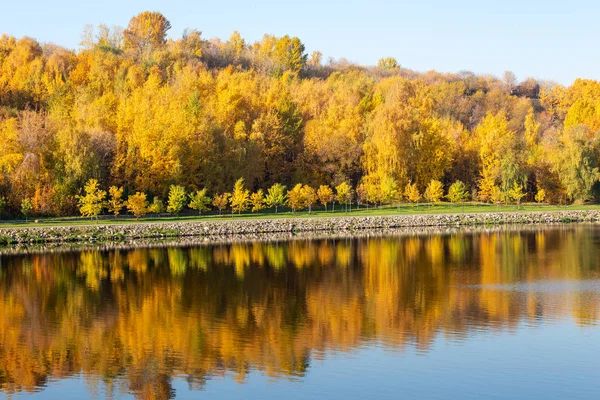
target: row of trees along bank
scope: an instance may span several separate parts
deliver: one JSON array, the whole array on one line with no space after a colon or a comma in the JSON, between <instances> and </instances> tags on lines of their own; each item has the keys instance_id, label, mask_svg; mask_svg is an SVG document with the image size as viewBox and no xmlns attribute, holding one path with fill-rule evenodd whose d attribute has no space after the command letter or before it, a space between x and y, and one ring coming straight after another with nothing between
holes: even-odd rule
<instances>
[{"instance_id":1,"label":"row of trees along bank","mask_svg":"<svg viewBox=\"0 0 600 400\"><path fill-rule=\"evenodd\" d=\"M171 185L166 202L155 196L151 202L145 192L135 192L124 199L124 187L111 186L107 191L100 188L98 181L94 179L89 180L78 199L79 210L82 216L96 218L105 210L116 216L125 210L137 217L149 214L161 214L165 212L176 215L186 209L195 210L200 215L204 212L216 211L220 214L226 210L230 210L232 214L250 211L254 213L267 208L272 209L277 213L281 207L287 207L293 211L306 210L310 213L315 205L319 204L327 211L335 211L335 204L341 205L341 211L350 211L354 202L358 206L381 206L406 201L417 205L422 199L432 205L440 202L444 198L453 203L463 203L471 198L462 180L454 182L445 194L441 181L432 180L422 195L415 184L410 183L401 191L393 181L379 186L370 186L363 183L354 188L345 181L334 188L324 185L314 188L305 184L297 184L288 190L286 186L276 183L265 191L262 189L252 192L244 186L244 178L238 178L231 192L216 193L209 197L206 188L187 192L184 186ZM494 199L501 203L514 203L519 204L524 195L522 187L516 186L507 192L494 192ZM31 200L26 198L23 203L23 212L27 217ZM538 201L543 201L544 194L541 189L538 193Z\"/></svg>"}]
</instances>

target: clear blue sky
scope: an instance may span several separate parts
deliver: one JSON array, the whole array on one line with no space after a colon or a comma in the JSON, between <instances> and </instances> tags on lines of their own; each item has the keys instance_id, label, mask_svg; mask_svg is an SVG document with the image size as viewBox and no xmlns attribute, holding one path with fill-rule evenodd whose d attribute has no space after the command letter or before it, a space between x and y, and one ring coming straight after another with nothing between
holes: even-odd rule
<instances>
[{"instance_id":1,"label":"clear blue sky","mask_svg":"<svg viewBox=\"0 0 600 400\"><path fill-rule=\"evenodd\" d=\"M43 42L53 42L76 50L81 32L86 24L126 25L131 16L145 10L160 11L172 22L171 37L179 37L186 27L201 30L205 38L218 37L227 39L233 30L238 30L247 41L259 40L264 33L298 36L305 43L308 53L319 49L325 57L344 58L361 64L374 65L380 57L393 56L405 67L421 71L433 69L444 72L456 72L463 70L500 75L506 70L512 70L520 80L530 76L569 84L577 77L600 79L600 54L597 43L600 38L600 2L575 0L519 0L490 1L480 0L388 1L378 0L262 1L250 0L206 1L106 0L94 1L52 0L3 0L0 9L0 32L18 36L30 35Z\"/></svg>"}]
</instances>

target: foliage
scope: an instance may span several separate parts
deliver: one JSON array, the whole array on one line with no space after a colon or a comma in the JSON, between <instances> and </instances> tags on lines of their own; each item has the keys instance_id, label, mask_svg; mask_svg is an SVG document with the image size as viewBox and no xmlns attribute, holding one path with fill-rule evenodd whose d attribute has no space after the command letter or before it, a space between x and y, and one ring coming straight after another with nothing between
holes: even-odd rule
<instances>
[{"instance_id":1,"label":"foliage","mask_svg":"<svg viewBox=\"0 0 600 400\"><path fill-rule=\"evenodd\" d=\"M302 188L302 195L304 202L304 206L308 207L309 213L312 212L312 206L317 202L318 198L317 191L315 191L315 189L308 185L304 185Z\"/></svg>"},{"instance_id":2,"label":"foliage","mask_svg":"<svg viewBox=\"0 0 600 400\"><path fill-rule=\"evenodd\" d=\"M81 196L77 196L80 212L83 217L92 217L97 219L102 210L105 206L106 191L100 189L98 181L95 179L90 179L86 184L84 188L85 195Z\"/></svg>"},{"instance_id":3,"label":"foliage","mask_svg":"<svg viewBox=\"0 0 600 400\"><path fill-rule=\"evenodd\" d=\"M266 205L271 208L275 207L275 211L277 214L278 207L284 206L286 203L286 199L287 199L285 191L286 191L286 187L278 183L273 184L268 190L265 200Z\"/></svg>"},{"instance_id":4,"label":"foliage","mask_svg":"<svg viewBox=\"0 0 600 400\"><path fill-rule=\"evenodd\" d=\"M136 192L135 194L128 197L127 203L127 207L128 211L132 213L137 218L138 218L148 213L148 206L147 197L146 193L140 192Z\"/></svg>"},{"instance_id":5,"label":"foliage","mask_svg":"<svg viewBox=\"0 0 600 400\"><path fill-rule=\"evenodd\" d=\"M299 209L305 208L306 201L305 197L305 193L303 189L303 185L299 183L295 185L292 189L287 192L287 204L292 210L294 212Z\"/></svg>"},{"instance_id":6,"label":"foliage","mask_svg":"<svg viewBox=\"0 0 600 400\"><path fill-rule=\"evenodd\" d=\"M178 215L185 205L186 204L187 196L184 186L175 185L171 185L168 196L167 212Z\"/></svg>"},{"instance_id":7,"label":"foliage","mask_svg":"<svg viewBox=\"0 0 600 400\"><path fill-rule=\"evenodd\" d=\"M399 69L400 67L396 59L392 57L386 57L388 58L383 58L378 60L377 67L382 69L393 70Z\"/></svg>"},{"instance_id":8,"label":"foliage","mask_svg":"<svg viewBox=\"0 0 600 400\"><path fill-rule=\"evenodd\" d=\"M164 212L165 208L163 203L161 199L155 196L152 203L148 206L148 212L151 213L156 214L160 214Z\"/></svg>"},{"instance_id":9,"label":"foliage","mask_svg":"<svg viewBox=\"0 0 600 400\"><path fill-rule=\"evenodd\" d=\"M264 193L262 189L260 189L256 192L252 193L251 197L250 198L250 202L252 205L251 211L253 212L257 212L265 208L265 200Z\"/></svg>"},{"instance_id":10,"label":"foliage","mask_svg":"<svg viewBox=\"0 0 600 400\"><path fill-rule=\"evenodd\" d=\"M465 202L468 198L468 193L465 185L461 180L457 180L450 186L448 190L447 197L452 203Z\"/></svg>"},{"instance_id":11,"label":"foliage","mask_svg":"<svg viewBox=\"0 0 600 400\"><path fill-rule=\"evenodd\" d=\"M32 199L32 212L47 215L71 215L77 212L78 192L93 177L102 188L124 188L127 193L143 192L163 198L173 187L206 188L208 193L224 193L241 177L253 191L273 187L279 192L265 195L265 205L277 209L285 204L285 189L301 181L316 186L345 182L357 189L357 201L373 204L395 202L409 182L422 194L432 180L449 183L459 181L478 192L478 199L487 202L509 195L515 184L521 184L524 195L534 199L537 185L544 188L546 201L583 201L594 198L594 188L600 179L600 81L578 79L569 86L541 85L531 78L518 83L510 71L502 79L468 73L413 72L402 68L394 58L382 58L375 67L362 67L335 60L324 66L317 50L309 60L300 37L267 35L250 44L236 31L226 40L205 40L197 29L166 39L172 25L162 13L145 11L131 18L125 30L103 26L86 28L80 48L74 51L27 37L0 36L0 196L6 197L6 213L18 213L21 199ZM169 196L169 211L178 214L189 200L179 191L176 201ZM334 199L324 201L318 189L319 202L326 206ZM122 212L116 203L110 213Z\"/></svg>"},{"instance_id":12,"label":"foliage","mask_svg":"<svg viewBox=\"0 0 600 400\"><path fill-rule=\"evenodd\" d=\"M336 186L336 199L338 203L343 204L347 207L350 202L351 204L353 192L352 191L352 187L346 182L342 182L340 185Z\"/></svg>"},{"instance_id":13,"label":"foliage","mask_svg":"<svg viewBox=\"0 0 600 400\"><path fill-rule=\"evenodd\" d=\"M208 189L204 188L202 189L190 194L190 203L187 205L192 209L197 210L200 214L204 211L209 211L210 207L207 206L211 204L211 198L206 195Z\"/></svg>"},{"instance_id":14,"label":"foliage","mask_svg":"<svg viewBox=\"0 0 600 400\"><path fill-rule=\"evenodd\" d=\"M544 201L546 197L546 191L538 186L537 191L535 197L535 201L539 203L545 202Z\"/></svg>"},{"instance_id":15,"label":"foliage","mask_svg":"<svg viewBox=\"0 0 600 400\"><path fill-rule=\"evenodd\" d=\"M27 218L30 214L33 208L33 204L31 199L30 198L26 198L22 200L21 205L21 212L25 217L27 221Z\"/></svg>"},{"instance_id":16,"label":"foliage","mask_svg":"<svg viewBox=\"0 0 600 400\"><path fill-rule=\"evenodd\" d=\"M161 14L157 12L150 12L146 11L139 14L131 19L127 28L123 31L125 49L131 49L139 55L146 53L150 53L155 49L166 43L166 33L171 27L170 22Z\"/></svg>"},{"instance_id":17,"label":"foliage","mask_svg":"<svg viewBox=\"0 0 600 400\"><path fill-rule=\"evenodd\" d=\"M431 180L426 189L424 194L424 198L429 202L434 204L439 202L443 196L443 186L441 182L437 180Z\"/></svg>"},{"instance_id":18,"label":"foliage","mask_svg":"<svg viewBox=\"0 0 600 400\"><path fill-rule=\"evenodd\" d=\"M408 183L405 188L404 193L404 197L410 202L414 204L414 203L418 203L421 198L421 194L416 184L417 183Z\"/></svg>"},{"instance_id":19,"label":"foliage","mask_svg":"<svg viewBox=\"0 0 600 400\"><path fill-rule=\"evenodd\" d=\"M327 204L333 201L334 199L334 195L332 189L327 185L320 185L318 190L317 191L317 195L320 203L324 206L326 211L327 211Z\"/></svg>"},{"instance_id":20,"label":"foliage","mask_svg":"<svg viewBox=\"0 0 600 400\"><path fill-rule=\"evenodd\" d=\"M124 189L121 187L111 186L109 189L109 199L107 203L108 207L108 211L112 213L116 216L118 216L126 203L122 198Z\"/></svg>"},{"instance_id":21,"label":"foliage","mask_svg":"<svg viewBox=\"0 0 600 400\"><path fill-rule=\"evenodd\" d=\"M520 204L521 200L525 195L523 191L523 186L518 184L519 183L514 182L513 187L510 189L509 194L510 199L514 201L518 204Z\"/></svg>"},{"instance_id":22,"label":"foliage","mask_svg":"<svg viewBox=\"0 0 600 400\"><path fill-rule=\"evenodd\" d=\"M237 212L238 214L242 212L247 210L249 206L250 197L249 190L245 189L244 182L244 178L240 178L236 181L231 197L230 202L233 213Z\"/></svg>"},{"instance_id":23,"label":"foliage","mask_svg":"<svg viewBox=\"0 0 600 400\"><path fill-rule=\"evenodd\" d=\"M216 207L219 210L219 214L221 214L222 210L226 208L229 202L231 195L230 193L223 193L221 194L216 194L214 195L212 205Z\"/></svg>"},{"instance_id":24,"label":"foliage","mask_svg":"<svg viewBox=\"0 0 600 400\"><path fill-rule=\"evenodd\" d=\"M398 185L397 181L391 176L386 176L381 182L381 186L379 192L379 198L382 203L388 204L398 199L399 196Z\"/></svg>"}]
</instances>

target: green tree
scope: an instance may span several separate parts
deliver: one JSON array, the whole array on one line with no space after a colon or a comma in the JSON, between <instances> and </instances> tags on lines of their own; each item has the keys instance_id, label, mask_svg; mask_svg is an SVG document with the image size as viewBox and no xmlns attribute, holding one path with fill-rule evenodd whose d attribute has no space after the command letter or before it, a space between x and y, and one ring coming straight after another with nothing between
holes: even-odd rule
<instances>
[{"instance_id":1,"label":"green tree","mask_svg":"<svg viewBox=\"0 0 600 400\"><path fill-rule=\"evenodd\" d=\"M465 184L461 180L457 180L449 187L447 195L448 200L452 203L464 202L468 197L468 192Z\"/></svg>"},{"instance_id":2,"label":"green tree","mask_svg":"<svg viewBox=\"0 0 600 400\"><path fill-rule=\"evenodd\" d=\"M207 206L211 203L211 198L206 195L208 189L204 188L191 194L190 195L190 202L188 206L190 208L198 211L201 216L202 211L208 211L211 209Z\"/></svg>"},{"instance_id":3,"label":"green tree","mask_svg":"<svg viewBox=\"0 0 600 400\"><path fill-rule=\"evenodd\" d=\"M259 189L259 190L251 195L250 200L252 206L251 211L253 212L257 212L265 208L265 200L264 193L262 189Z\"/></svg>"},{"instance_id":4,"label":"green tree","mask_svg":"<svg viewBox=\"0 0 600 400\"><path fill-rule=\"evenodd\" d=\"M148 206L147 197L146 193L140 192L136 192L135 194L128 197L127 203L127 207L128 211L132 213L137 218L138 218L148 213Z\"/></svg>"},{"instance_id":5,"label":"green tree","mask_svg":"<svg viewBox=\"0 0 600 400\"><path fill-rule=\"evenodd\" d=\"M168 198L167 212L179 216L180 211L182 210L186 202L187 198L186 192L184 186L175 185L171 185L170 188Z\"/></svg>"},{"instance_id":6,"label":"green tree","mask_svg":"<svg viewBox=\"0 0 600 400\"><path fill-rule=\"evenodd\" d=\"M108 211L114 214L115 217L119 215L120 211L122 210L125 205L125 201L122 198L124 189L122 187L110 186L109 190Z\"/></svg>"},{"instance_id":7,"label":"green tree","mask_svg":"<svg viewBox=\"0 0 600 400\"><path fill-rule=\"evenodd\" d=\"M278 207L283 207L286 203L286 187L278 183L273 184L268 190L267 195L265 199L265 202L270 208L274 207L277 214L278 210Z\"/></svg>"},{"instance_id":8,"label":"green tree","mask_svg":"<svg viewBox=\"0 0 600 400\"><path fill-rule=\"evenodd\" d=\"M424 195L425 199L431 203L434 204L439 202L443 196L443 186L441 182L437 180L431 180L426 189Z\"/></svg>"},{"instance_id":9,"label":"green tree","mask_svg":"<svg viewBox=\"0 0 600 400\"><path fill-rule=\"evenodd\" d=\"M79 209L82 216L95 218L98 222L98 217L105 205L106 191L100 189L97 179L90 179L87 183L84 188L85 195L81 196L77 196Z\"/></svg>"},{"instance_id":10,"label":"green tree","mask_svg":"<svg viewBox=\"0 0 600 400\"><path fill-rule=\"evenodd\" d=\"M242 212L247 210L249 206L250 195L249 190L245 189L244 182L244 178L239 178L236 182L232 193L230 203L231 203L232 213L238 212L236 213L240 214Z\"/></svg>"},{"instance_id":11,"label":"green tree","mask_svg":"<svg viewBox=\"0 0 600 400\"><path fill-rule=\"evenodd\" d=\"M28 217L31 212L33 208L33 204L31 199L30 198L26 198L22 200L21 205L21 211L22 213L25 217L26 223L28 218Z\"/></svg>"},{"instance_id":12,"label":"green tree","mask_svg":"<svg viewBox=\"0 0 600 400\"><path fill-rule=\"evenodd\" d=\"M577 126L569 129L561 135L559 144L555 150L554 170L557 174L568 197L573 200L584 201L593 197L592 189L595 184L600 181L600 132L592 136L586 127L581 126Z\"/></svg>"}]
</instances>

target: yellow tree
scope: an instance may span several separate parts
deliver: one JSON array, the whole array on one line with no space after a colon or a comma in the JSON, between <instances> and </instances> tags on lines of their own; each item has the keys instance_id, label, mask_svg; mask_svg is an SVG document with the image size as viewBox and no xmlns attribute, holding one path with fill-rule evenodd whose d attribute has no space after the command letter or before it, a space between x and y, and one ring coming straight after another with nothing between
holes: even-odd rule
<instances>
[{"instance_id":1,"label":"yellow tree","mask_svg":"<svg viewBox=\"0 0 600 400\"><path fill-rule=\"evenodd\" d=\"M170 23L160 12L151 12L145 11L132 18L129 22L128 27L123 32L125 49L131 49L140 55L151 51L165 44L167 31L172 27Z\"/></svg>"},{"instance_id":2,"label":"yellow tree","mask_svg":"<svg viewBox=\"0 0 600 400\"><path fill-rule=\"evenodd\" d=\"M334 195L332 189L327 185L320 185L319 189L317 191L317 195L320 203L325 207L325 211L327 211L327 204L333 201L334 199Z\"/></svg>"},{"instance_id":3,"label":"yellow tree","mask_svg":"<svg viewBox=\"0 0 600 400\"><path fill-rule=\"evenodd\" d=\"M111 186L109 189L109 195L110 197L108 201L108 211L112 213L116 216L118 216L120 212L123 208L125 206L125 202L122 198L124 189L123 187Z\"/></svg>"},{"instance_id":4,"label":"yellow tree","mask_svg":"<svg viewBox=\"0 0 600 400\"><path fill-rule=\"evenodd\" d=\"M437 180L431 180L426 189L424 195L425 199L431 203L434 204L439 202L443 196L443 186L441 182Z\"/></svg>"},{"instance_id":5,"label":"yellow tree","mask_svg":"<svg viewBox=\"0 0 600 400\"><path fill-rule=\"evenodd\" d=\"M362 178L361 183L363 194L364 200L368 205L368 203L375 204L382 202L382 196L381 183L379 178L378 180L375 176L371 175L372 176L366 176ZM399 197L399 193L397 190L396 197ZM358 187L357 189L357 197L358 195Z\"/></svg>"},{"instance_id":6,"label":"yellow tree","mask_svg":"<svg viewBox=\"0 0 600 400\"><path fill-rule=\"evenodd\" d=\"M537 189L537 191L535 197L535 201L539 203L545 202L544 201L546 197L546 191L542 188L538 186Z\"/></svg>"},{"instance_id":7,"label":"yellow tree","mask_svg":"<svg viewBox=\"0 0 600 400\"><path fill-rule=\"evenodd\" d=\"M216 207L219 211L219 214L221 214L222 210L226 208L229 202L231 195L230 193L223 193L221 194L216 194L213 199L212 205Z\"/></svg>"},{"instance_id":8,"label":"yellow tree","mask_svg":"<svg viewBox=\"0 0 600 400\"><path fill-rule=\"evenodd\" d=\"M127 203L127 207L128 211L132 213L137 218L138 218L148 213L148 206L147 197L145 193L141 192L136 192L135 194L128 197Z\"/></svg>"},{"instance_id":9,"label":"yellow tree","mask_svg":"<svg viewBox=\"0 0 600 400\"><path fill-rule=\"evenodd\" d=\"M232 193L230 202L233 213L237 212L239 214L244 211L248 210L250 197L249 190L245 189L244 182L244 178L239 178L236 182Z\"/></svg>"},{"instance_id":10,"label":"yellow tree","mask_svg":"<svg viewBox=\"0 0 600 400\"><path fill-rule=\"evenodd\" d=\"M161 199L155 196L152 203L148 206L148 211L149 213L160 214L164 212L164 205Z\"/></svg>"},{"instance_id":11,"label":"yellow tree","mask_svg":"<svg viewBox=\"0 0 600 400\"><path fill-rule=\"evenodd\" d=\"M381 202L388 204L393 202L398 199L398 184L396 180L391 176L387 176L381 180L380 187L380 193L379 197Z\"/></svg>"},{"instance_id":12,"label":"yellow tree","mask_svg":"<svg viewBox=\"0 0 600 400\"><path fill-rule=\"evenodd\" d=\"M346 208L346 213L348 210L348 204L350 204L352 200L352 187L346 182L342 182L340 185L336 186L336 199L340 204L344 204Z\"/></svg>"},{"instance_id":13,"label":"yellow tree","mask_svg":"<svg viewBox=\"0 0 600 400\"><path fill-rule=\"evenodd\" d=\"M363 182L361 182L357 185L356 190L356 195L357 207L358 205L359 209L361 204L366 204L368 209L368 194L367 185Z\"/></svg>"},{"instance_id":14,"label":"yellow tree","mask_svg":"<svg viewBox=\"0 0 600 400\"><path fill-rule=\"evenodd\" d=\"M85 186L84 189L85 194L82 196L77 196L79 209L82 216L95 218L97 222L98 217L105 205L106 191L100 189L97 179L90 179Z\"/></svg>"},{"instance_id":15,"label":"yellow tree","mask_svg":"<svg viewBox=\"0 0 600 400\"><path fill-rule=\"evenodd\" d=\"M526 195L523 191L523 186L519 184L516 182L514 182L513 187L510 189L509 194L510 198L517 203L518 206L520 206L521 199Z\"/></svg>"},{"instance_id":16,"label":"yellow tree","mask_svg":"<svg viewBox=\"0 0 600 400\"><path fill-rule=\"evenodd\" d=\"M312 187L308 185L304 185L302 188L302 197L304 198L305 206L308 207L309 212L310 214L312 210L312 206L317 202L318 198L317 192Z\"/></svg>"},{"instance_id":17,"label":"yellow tree","mask_svg":"<svg viewBox=\"0 0 600 400\"><path fill-rule=\"evenodd\" d=\"M496 189L498 189L496 185L495 180L493 173L490 169L483 169L481 178L479 181L479 187L478 196L480 200L484 202L493 201L492 196Z\"/></svg>"},{"instance_id":18,"label":"yellow tree","mask_svg":"<svg viewBox=\"0 0 600 400\"><path fill-rule=\"evenodd\" d=\"M421 193L420 193L416 183L408 183L405 188L404 192L404 196L409 202L413 203L413 205L417 203L421 198Z\"/></svg>"},{"instance_id":19,"label":"yellow tree","mask_svg":"<svg viewBox=\"0 0 600 400\"><path fill-rule=\"evenodd\" d=\"M292 189L287 192L287 204L291 207L293 212L294 212L298 209L304 208L306 201L304 194L305 194L303 190L303 185L299 183L295 185Z\"/></svg>"},{"instance_id":20,"label":"yellow tree","mask_svg":"<svg viewBox=\"0 0 600 400\"><path fill-rule=\"evenodd\" d=\"M251 211L253 212L257 212L265 208L265 200L264 193L262 189L259 189L259 190L251 195L250 201L252 205L252 207Z\"/></svg>"},{"instance_id":21,"label":"yellow tree","mask_svg":"<svg viewBox=\"0 0 600 400\"><path fill-rule=\"evenodd\" d=\"M184 186L175 185L171 185L170 188L168 197L167 212L178 215L183 208L186 202L187 198Z\"/></svg>"},{"instance_id":22,"label":"yellow tree","mask_svg":"<svg viewBox=\"0 0 600 400\"><path fill-rule=\"evenodd\" d=\"M494 114L489 112L474 132L479 144L479 153L481 169L481 177L479 183L479 195L482 200L489 200L493 189L496 185L500 185L502 191L507 192L511 189L514 183L521 181L525 178L522 168L522 160L523 154L521 150L525 145L523 139L519 136L513 130L509 129L508 120L504 111Z\"/></svg>"}]
</instances>

